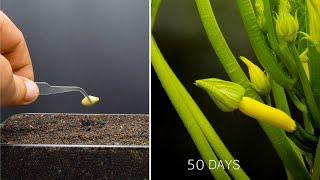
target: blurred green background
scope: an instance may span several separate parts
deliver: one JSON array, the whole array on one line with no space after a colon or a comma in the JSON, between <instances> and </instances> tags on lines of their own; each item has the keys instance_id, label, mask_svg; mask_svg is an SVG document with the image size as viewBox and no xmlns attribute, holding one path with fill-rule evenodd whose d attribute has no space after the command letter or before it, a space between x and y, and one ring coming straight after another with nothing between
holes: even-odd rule
<instances>
[{"instance_id":1,"label":"blurred green background","mask_svg":"<svg viewBox=\"0 0 320 180\"><path fill-rule=\"evenodd\" d=\"M155 38L164 56L171 67L203 111L219 135L236 159L240 160L240 165L252 179L286 179L285 171L277 155L266 136L255 120L244 116L240 112L226 113L221 112L209 98L205 92L195 87L192 83L198 79L214 77L229 80L211 46L207 38L196 9L195 2L191 0L163 0L162 4L160 8L157 21L153 33ZM208 170L196 171L187 171L187 165L188 159L201 159L191 139L163 90L159 81L152 69L152 172L152 176L159 179L176 177L186 179L204 179L212 177ZM221 1L215 0L211 1L217 20L224 35L231 49L236 57L243 55L256 62L255 57L243 27L241 19L237 8L236 1L230 0ZM247 71L246 67L240 62L246 73Z\"/></svg>"}]
</instances>

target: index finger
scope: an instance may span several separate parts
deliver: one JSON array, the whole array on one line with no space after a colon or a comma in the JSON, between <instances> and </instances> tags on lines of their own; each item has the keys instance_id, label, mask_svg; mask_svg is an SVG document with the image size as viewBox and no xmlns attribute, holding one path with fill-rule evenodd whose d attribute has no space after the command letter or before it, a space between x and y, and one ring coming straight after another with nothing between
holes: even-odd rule
<instances>
[{"instance_id":1,"label":"index finger","mask_svg":"<svg viewBox=\"0 0 320 180\"><path fill-rule=\"evenodd\" d=\"M2 55L6 57L9 61L13 70L14 74L22 76L32 80L34 79L32 64L29 52L24 37L22 33L6 15L1 11L0 12L0 51Z\"/></svg>"}]
</instances>

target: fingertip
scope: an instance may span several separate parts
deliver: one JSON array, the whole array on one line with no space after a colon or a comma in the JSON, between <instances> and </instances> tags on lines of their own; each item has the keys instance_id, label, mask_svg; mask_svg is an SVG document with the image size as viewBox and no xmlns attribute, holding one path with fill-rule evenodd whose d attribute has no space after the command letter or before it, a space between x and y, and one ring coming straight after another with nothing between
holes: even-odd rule
<instances>
[{"instance_id":1,"label":"fingertip","mask_svg":"<svg viewBox=\"0 0 320 180\"><path fill-rule=\"evenodd\" d=\"M26 89L26 91L24 99L25 103L23 104L29 104L33 102L38 98L39 94L39 89L37 85L31 80L25 78L24 81Z\"/></svg>"}]
</instances>

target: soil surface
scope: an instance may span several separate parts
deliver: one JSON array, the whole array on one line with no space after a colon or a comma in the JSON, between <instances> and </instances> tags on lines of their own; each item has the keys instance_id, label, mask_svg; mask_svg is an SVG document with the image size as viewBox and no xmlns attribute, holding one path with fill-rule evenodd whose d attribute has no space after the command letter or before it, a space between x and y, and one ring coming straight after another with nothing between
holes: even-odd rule
<instances>
[{"instance_id":1,"label":"soil surface","mask_svg":"<svg viewBox=\"0 0 320 180\"><path fill-rule=\"evenodd\" d=\"M112 145L149 145L149 119L147 115L87 115L53 114L19 114L14 116L13 116L6 120L4 125L1 129L1 141L8 144L83 144Z\"/></svg>"}]
</instances>

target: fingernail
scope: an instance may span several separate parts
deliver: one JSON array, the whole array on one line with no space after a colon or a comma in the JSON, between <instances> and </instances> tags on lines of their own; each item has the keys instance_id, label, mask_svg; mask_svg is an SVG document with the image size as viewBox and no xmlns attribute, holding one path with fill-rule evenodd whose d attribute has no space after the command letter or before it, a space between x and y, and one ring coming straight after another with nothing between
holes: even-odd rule
<instances>
[{"instance_id":1,"label":"fingernail","mask_svg":"<svg viewBox=\"0 0 320 180\"><path fill-rule=\"evenodd\" d=\"M25 80L25 85L27 90L25 98L26 103L27 102L34 101L38 96L39 95L39 91L38 87L33 81L29 80L27 80L26 82Z\"/></svg>"}]
</instances>

